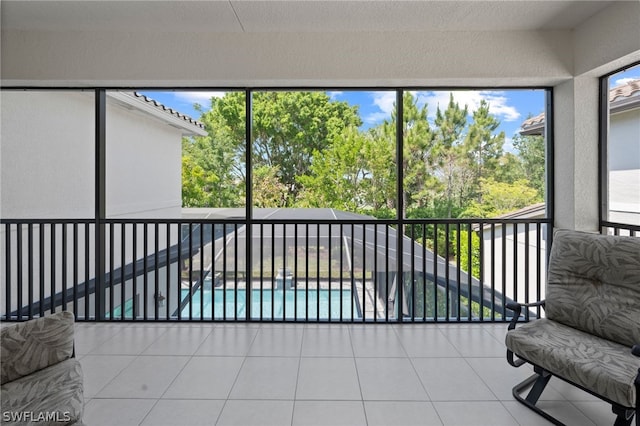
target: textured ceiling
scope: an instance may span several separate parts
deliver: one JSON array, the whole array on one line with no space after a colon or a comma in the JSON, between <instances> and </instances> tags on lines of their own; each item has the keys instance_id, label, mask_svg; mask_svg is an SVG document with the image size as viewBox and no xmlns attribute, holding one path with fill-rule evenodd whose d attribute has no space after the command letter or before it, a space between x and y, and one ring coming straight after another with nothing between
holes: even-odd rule
<instances>
[{"instance_id":1,"label":"textured ceiling","mask_svg":"<svg viewBox=\"0 0 640 426\"><path fill-rule=\"evenodd\" d=\"M3 0L0 4L2 29L67 31L82 30L107 31L182 32L327 32L408 31L497 31L562 30L572 29L607 6L612 1L523 0L473 1L448 0L444 1L424 0L408 1L392 0L358 1L271 0L263 1L240 0L222 1L161 1L153 0L131 1L62 1Z\"/></svg>"}]
</instances>

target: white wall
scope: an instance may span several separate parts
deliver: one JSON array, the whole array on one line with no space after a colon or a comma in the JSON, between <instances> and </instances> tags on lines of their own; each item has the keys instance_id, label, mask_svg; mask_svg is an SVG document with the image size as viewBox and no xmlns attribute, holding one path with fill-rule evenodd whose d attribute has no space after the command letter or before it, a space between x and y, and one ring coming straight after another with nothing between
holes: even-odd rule
<instances>
[{"instance_id":1,"label":"white wall","mask_svg":"<svg viewBox=\"0 0 640 426\"><path fill-rule=\"evenodd\" d=\"M123 108L107 97L106 162L106 213L108 218L181 218L181 195L181 131L157 120Z\"/></svg>"},{"instance_id":2,"label":"white wall","mask_svg":"<svg viewBox=\"0 0 640 426\"><path fill-rule=\"evenodd\" d=\"M640 2L636 1L615 1L608 7L592 17L577 28L574 33L574 75L580 75L590 73L603 74L627 65L635 60L640 60Z\"/></svg>"},{"instance_id":3,"label":"white wall","mask_svg":"<svg viewBox=\"0 0 640 426\"><path fill-rule=\"evenodd\" d=\"M0 215L5 218L94 218L95 160L94 98L93 93L48 91L3 91L2 96L0 137L1 176ZM126 109L109 100L107 111L107 157L106 161L107 217L181 218L181 131L164 123Z\"/></svg>"},{"instance_id":4,"label":"white wall","mask_svg":"<svg viewBox=\"0 0 640 426\"><path fill-rule=\"evenodd\" d=\"M609 142L608 155L608 200L609 220L613 222L626 223L640 225L640 108L610 115L608 144Z\"/></svg>"},{"instance_id":5,"label":"white wall","mask_svg":"<svg viewBox=\"0 0 640 426\"><path fill-rule=\"evenodd\" d=\"M3 218L20 219L89 219L94 217L95 161L94 97L92 93L49 91L5 91L2 98L1 135L1 214ZM107 215L111 218L181 218L181 131L162 122L128 110L109 99L107 109ZM11 282L11 304L17 308L19 288L22 293L22 305L28 304L28 283L34 282L33 300L37 301L68 289L95 277L95 227L60 225L47 225L11 225L11 279L7 279L7 269L4 261L0 263L0 294L6 295L7 280ZM106 246L106 268L115 270L154 251L156 231L153 225L147 227L146 252L144 226L138 225L134 251L133 225L125 226L125 252L122 256L122 224L113 226L113 260L109 256L111 248ZM171 236L167 240L167 228L164 224L158 227L158 249L162 250L178 241L179 231L177 224L171 225ZM6 259L6 232L4 226L0 231L0 254ZM17 243L20 237L22 251L18 254ZM52 263L52 246L55 250L56 261ZM34 266L31 275L27 272L30 264ZM106 232L108 239L112 230L107 226ZM5 306L3 302L0 312L4 313ZM74 264L74 252L79 254ZM89 239L85 244L85 233Z\"/></svg>"},{"instance_id":6,"label":"white wall","mask_svg":"<svg viewBox=\"0 0 640 426\"><path fill-rule=\"evenodd\" d=\"M496 291L502 292L504 286L504 295L508 298L521 302L527 301L531 302L544 299L546 282L546 225L540 225L540 245L537 244L537 228L531 224L527 235L524 225L520 225L514 236L514 225L508 224L505 229L504 225L495 225L495 241L492 247L491 229L487 227L483 232L483 270L485 285L494 284ZM525 256L527 250L529 255L528 262Z\"/></svg>"},{"instance_id":7,"label":"white wall","mask_svg":"<svg viewBox=\"0 0 640 426\"><path fill-rule=\"evenodd\" d=\"M47 91L3 91L1 100L0 153L1 161L0 182L0 215L5 218L94 218L95 156L94 97L92 93Z\"/></svg>"},{"instance_id":8,"label":"white wall","mask_svg":"<svg viewBox=\"0 0 640 426\"><path fill-rule=\"evenodd\" d=\"M599 222L598 167L598 105L599 101L598 92L599 83L597 77L581 76L557 86L554 93L555 179L555 227L591 231L598 231Z\"/></svg>"},{"instance_id":9,"label":"white wall","mask_svg":"<svg viewBox=\"0 0 640 426\"><path fill-rule=\"evenodd\" d=\"M613 114L610 117L608 143L608 164L609 170L627 170L640 169L640 108Z\"/></svg>"}]
</instances>

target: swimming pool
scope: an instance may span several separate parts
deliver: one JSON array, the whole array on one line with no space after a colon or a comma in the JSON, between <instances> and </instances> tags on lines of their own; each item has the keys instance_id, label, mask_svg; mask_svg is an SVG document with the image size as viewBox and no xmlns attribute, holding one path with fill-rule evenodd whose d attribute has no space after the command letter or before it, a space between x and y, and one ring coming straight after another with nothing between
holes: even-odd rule
<instances>
[{"instance_id":1,"label":"swimming pool","mask_svg":"<svg viewBox=\"0 0 640 426\"><path fill-rule=\"evenodd\" d=\"M351 318L352 312L357 316L355 302L349 289L307 289L275 289L252 289L251 294L251 318L256 319L273 319L277 320L292 319L326 320L330 319L339 320L342 313L342 319ZM181 311L182 318L188 318L191 310L192 318L200 318L201 308L203 318L226 319L240 319L246 318L246 309L247 301L245 289L225 289L217 288L213 290L205 289L202 295L200 289L195 292L192 299L192 303L187 303ZM189 290L185 288L182 292L183 301L188 297Z\"/></svg>"}]
</instances>

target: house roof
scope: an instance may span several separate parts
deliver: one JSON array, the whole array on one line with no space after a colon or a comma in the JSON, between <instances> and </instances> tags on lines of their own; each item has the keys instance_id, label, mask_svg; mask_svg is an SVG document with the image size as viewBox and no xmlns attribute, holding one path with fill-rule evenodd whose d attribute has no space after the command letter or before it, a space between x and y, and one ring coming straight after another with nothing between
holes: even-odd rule
<instances>
[{"instance_id":1,"label":"house roof","mask_svg":"<svg viewBox=\"0 0 640 426\"><path fill-rule=\"evenodd\" d=\"M624 83L611 89L609 93L609 109L612 114L618 113L637 108L640 108L640 79L636 79ZM529 118L522 123L519 133L522 135L539 135L543 132L545 121L545 112Z\"/></svg>"},{"instance_id":2,"label":"house roof","mask_svg":"<svg viewBox=\"0 0 640 426\"><path fill-rule=\"evenodd\" d=\"M521 128L519 133L522 135L537 135L541 134L544 127L545 119L545 114L544 112L532 117L531 117L526 120L521 124Z\"/></svg>"},{"instance_id":3,"label":"house roof","mask_svg":"<svg viewBox=\"0 0 640 426\"><path fill-rule=\"evenodd\" d=\"M114 101L128 109L134 109L139 112L149 115L156 119L160 120L171 126L180 130L184 136L206 136L207 134L203 124L186 115L167 107L143 94L137 92L123 91L107 91L107 95Z\"/></svg>"},{"instance_id":4,"label":"house roof","mask_svg":"<svg viewBox=\"0 0 640 426\"><path fill-rule=\"evenodd\" d=\"M609 93L609 107L611 113L617 113L637 108L640 108L640 79L629 81L622 85L612 88Z\"/></svg>"},{"instance_id":5,"label":"house roof","mask_svg":"<svg viewBox=\"0 0 640 426\"><path fill-rule=\"evenodd\" d=\"M166 106L151 98L145 95L138 92L131 92L134 96L141 99L157 108L157 109L168 113L185 121L190 124L200 128L204 130L204 124L194 119L189 116L182 113Z\"/></svg>"},{"instance_id":6,"label":"house roof","mask_svg":"<svg viewBox=\"0 0 640 426\"><path fill-rule=\"evenodd\" d=\"M530 205L514 211L506 213L502 215L496 216L495 219L535 219L544 218L546 214L546 202L542 202L536 204ZM489 230L494 226L499 227L503 225L499 223L494 225L490 224L483 224L481 228L479 226L474 230Z\"/></svg>"},{"instance_id":7,"label":"house roof","mask_svg":"<svg viewBox=\"0 0 640 426\"><path fill-rule=\"evenodd\" d=\"M539 218L544 217L546 210L546 203L543 202L524 207L518 210L501 215L496 218L503 219L514 219L535 218Z\"/></svg>"}]
</instances>

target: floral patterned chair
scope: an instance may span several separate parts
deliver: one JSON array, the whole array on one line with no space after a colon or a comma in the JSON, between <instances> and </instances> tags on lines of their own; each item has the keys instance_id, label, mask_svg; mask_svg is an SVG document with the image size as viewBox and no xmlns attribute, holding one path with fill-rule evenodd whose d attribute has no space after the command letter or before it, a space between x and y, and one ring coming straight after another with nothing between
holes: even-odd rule
<instances>
[{"instance_id":1,"label":"floral patterned chair","mask_svg":"<svg viewBox=\"0 0 640 426\"><path fill-rule=\"evenodd\" d=\"M635 413L636 425L640 426L640 238L602 235L563 230L559 230L555 233L549 261L546 300L528 304L511 303L506 306L515 312L506 337L507 361L516 368L526 363L533 364L534 375L514 387L513 395L520 402L557 425L563 424L535 405L551 377L558 377L612 404L613 411L617 416L614 426L630 426ZM523 308L544 306L546 317L515 326ZM531 386L526 398L521 393Z\"/></svg>"},{"instance_id":2,"label":"floral patterned chair","mask_svg":"<svg viewBox=\"0 0 640 426\"><path fill-rule=\"evenodd\" d=\"M1 421L3 425L82 425L82 419L84 401L83 392L83 376L80 364L74 357L74 315L69 312L60 312L48 316L5 327L0 330L0 377Z\"/></svg>"}]
</instances>

